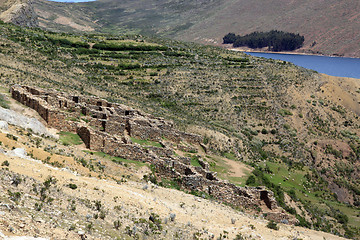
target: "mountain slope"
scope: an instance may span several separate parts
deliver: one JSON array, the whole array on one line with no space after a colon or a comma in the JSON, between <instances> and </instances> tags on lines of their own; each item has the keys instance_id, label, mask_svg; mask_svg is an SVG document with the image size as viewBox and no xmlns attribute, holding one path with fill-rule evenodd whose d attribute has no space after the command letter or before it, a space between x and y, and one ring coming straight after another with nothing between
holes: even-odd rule
<instances>
[{"instance_id":1,"label":"mountain slope","mask_svg":"<svg viewBox=\"0 0 360 240\"><path fill-rule=\"evenodd\" d=\"M233 239L237 236L246 238L261 237L265 239L294 238L321 240L325 238L339 240L343 238L326 233L278 223L279 230L275 231L267 227L267 221L261 218L255 218L224 205L220 204L173 189L164 188L140 179L143 169L134 170L134 163L127 166L112 163L107 159L97 156L96 160L101 162L106 167L105 172L97 169L90 170L73 160L81 157L87 161L94 161L92 156L81 151L81 147L60 145L53 139L43 138L16 126L10 126L6 129L0 128L0 140L5 145L0 147L0 177L0 210L1 214L0 233L1 239L9 240L13 237L26 235L35 239L81 239L81 235L86 235L87 239L166 239L191 239L195 236L199 238L218 238L225 235L229 239ZM32 157L28 156L10 156L12 146L19 148L27 149L30 155L32 148ZM67 168L53 167L55 160L66 164ZM149 220L149 216L155 216L157 220L156 225ZM125 177L121 181L114 181L120 174ZM24 107L16 106L19 111L25 111ZM170 220L170 214L175 214L174 221ZM9 138L9 136L17 136L17 141ZM47 156L51 156L51 160L46 160ZM113 169L113 173L109 173L109 169ZM16 107L13 102L10 107ZM98 211L95 206L101 207Z\"/></svg>"},{"instance_id":2,"label":"mountain slope","mask_svg":"<svg viewBox=\"0 0 360 240\"><path fill-rule=\"evenodd\" d=\"M10 22L21 26L32 27L38 27L37 15L35 14L33 6L31 1L27 1L17 0L14 1L10 0L4 0L0 1L0 19L5 22Z\"/></svg>"},{"instance_id":3,"label":"mountain slope","mask_svg":"<svg viewBox=\"0 0 360 240\"><path fill-rule=\"evenodd\" d=\"M130 1L100 0L95 2L71 4L56 3L41 0L34 3L43 27L53 30L65 29L84 30L90 30L88 26L99 31L114 32L127 32L153 34L189 41L193 41L210 44L220 44L224 35L230 32L243 35L256 31L268 31L274 29L298 33L305 36L304 48L299 51L305 52L356 57L360 57L360 35L359 31L360 21L360 4L357 0L343 1L339 0L323 1L299 0L290 1L280 0L273 0L269 1L261 0L249 1L245 0L179 1ZM80 24L85 29L78 29ZM70 22L78 24L71 26ZM60 21L65 17L66 21Z\"/></svg>"},{"instance_id":4,"label":"mountain slope","mask_svg":"<svg viewBox=\"0 0 360 240\"><path fill-rule=\"evenodd\" d=\"M280 206L298 218L301 226L353 237L358 235L359 218L360 132L359 113L360 83L353 79L329 77L280 61L261 59L215 47L134 35L106 35L96 34L82 35L47 32L37 29L28 29L1 23L0 50L0 62L1 84L8 89L12 84L34 85L39 87L50 88L83 95L94 95L112 101L125 104L150 114L174 120L177 129L200 134L204 137L204 150L187 149L183 154L195 159L200 152L212 171L218 172L220 178L228 180L234 184L256 186L264 185L273 191ZM229 162L223 158L249 165L247 172L240 176L235 174Z\"/></svg>"}]
</instances>

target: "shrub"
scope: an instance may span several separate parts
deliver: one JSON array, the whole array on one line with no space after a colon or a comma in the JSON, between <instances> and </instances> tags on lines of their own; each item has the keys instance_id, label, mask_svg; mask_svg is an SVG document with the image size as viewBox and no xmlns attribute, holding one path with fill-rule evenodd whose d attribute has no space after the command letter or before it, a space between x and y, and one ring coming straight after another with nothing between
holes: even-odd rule
<instances>
[{"instance_id":1,"label":"shrub","mask_svg":"<svg viewBox=\"0 0 360 240\"><path fill-rule=\"evenodd\" d=\"M11 164L6 160L0 165L3 166L7 166L7 167Z\"/></svg>"},{"instance_id":2,"label":"shrub","mask_svg":"<svg viewBox=\"0 0 360 240\"><path fill-rule=\"evenodd\" d=\"M279 111L278 109L278 114L280 114L282 116L289 116L293 115L293 113L286 109L280 109Z\"/></svg>"},{"instance_id":3,"label":"shrub","mask_svg":"<svg viewBox=\"0 0 360 240\"><path fill-rule=\"evenodd\" d=\"M254 175L250 175L246 181L245 185L246 184L247 185L251 185L256 183L256 179Z\"/></svg>"},{"instance_id":4,"label":"shrub","mask_svg":"<svg viewBox=\"0 0 360 240\"><path fill-rule=\"evenodd\" d=\"M276 225L278 224L273 221L270 221L267 225L268 228L275 230L279 230L279 227Z\"/></svg>"},{"instance_id":5,"label":"shrub","mask_svg":"<svg viewBox=\"0 0 360 240\"><path fill-rule=\"evenodd\" d=\"M68 187L74 190L77 189L77 185L72 183L71 183L67 185L69 186Z\"/></svg>"},{"instance_id":6,"label":"shrub","mask_svg":"<svg viewBox=\"0 0 360 240\"><path fill-rule=\"evenodd\" d=\"M6 134L6 137L15 141L19 140L17 139L19 138L11 134Z\"/></svg>"},{"instance_id":7,"label":"shrub","mask_svg":"<svg viewBox=\"0 0 360 240\"><path fill-rule=\"evenodd\" d=\"M121 224L120 220L116 220L113 222L114 228L118 230L120 228Z\"/></svg>"},{"instance_id":8,"label":"shrub","mask_svg":"<svg viewBox=\"0 0 360 240\"><path fill-rule=\"evenodd\" d=\"M10 102L6 101L3 95L0 95L0 107L7 109L9 109L10 108L9 103Z\"/></svg>"}]
</instances>

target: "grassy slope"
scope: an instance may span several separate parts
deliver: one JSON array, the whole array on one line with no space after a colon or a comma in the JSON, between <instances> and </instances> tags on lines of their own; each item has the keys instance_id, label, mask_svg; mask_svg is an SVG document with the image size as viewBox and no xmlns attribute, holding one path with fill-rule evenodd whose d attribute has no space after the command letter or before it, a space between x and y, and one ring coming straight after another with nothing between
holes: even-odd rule
<instances>
[{"instance_id":1,"label":"grassy slope","mask_svg":"<svg viewBox=\"0 0 360 240\"><path fill-rule=\"evenodd\" d=\"M44 0L35 3L43 25L49 29L56 30L60 29L67 30L77 28L71 22L92 27L100 31L113 32L134 32L160 35L178 39L205 43L222 42L222 37L229 32L244 34L254 31L268 31L274 29L299 33L305 36L305 50L315 53L332 54L360 57L360 51L358 47L360 36L357 29L360 22L360 5L357 0L345 1L336 0L326 1L299 0L293 1L258 0L252 1L243 0L211 1L149 1L125 1L103 0L89 3L73 4L50 3ZM60 20L59 16L67 16L71 21L56 21L61 25L53 23L55 19ZM315 40L316 44L312 46Z\"/></svg>"},{"instance_id":2,"label":"grassy slope","mask_svg":"<svg viewBox=\"0 0 360 240\"><path fill-rule=\"evenodd\" d=\"M316 217L319 213L310 208L321 200L323 194L327 195L332 207L349 214L351 226L356 226L357 216L359 210L337 202L324 182L335 182L340 185L346 200L353 203L359 200L358 190L359 162L359 117L350 109L359 109L359 84L351 79L325 78L315 73L285 62L255 58L246 55L217 48L188 43L135 36L105 36L97 35L81 36L49 33L37 30L23 29L9 25L0 25L3 34L0 39L0 72L3 86L7 87L15 83L27 84L85 94L92 94L138 108L152 114L174 120L179 129L190 129L205 136L207 146L216 152L232 158L234 156L256 168L264 167L265 163L278 163L281 171L294 165L304 169L299 179L308 174L309 187L296 190L297 195L305 197L302 206ZM78 49L60 43L56 44L51 43L50 39L67 39L72 42L84 42L95 43L103 41L125 47L131 45L132 50L112 51ZM317 184L324 184L324 192L320 195L310 194L304 195L303 191L316 192ZM285 177L280 174L275 178L269 181L277 185ZM323 213L332 217L330 222L336 222L333 212ZM281 189L287 191L292 187L291 182ZM342 99L335 98L331 92L336 92ZM318 226L314 228L328 230L326 226ZM345 234L340 225L337 231Z\"/></svg>"}]
</instances>

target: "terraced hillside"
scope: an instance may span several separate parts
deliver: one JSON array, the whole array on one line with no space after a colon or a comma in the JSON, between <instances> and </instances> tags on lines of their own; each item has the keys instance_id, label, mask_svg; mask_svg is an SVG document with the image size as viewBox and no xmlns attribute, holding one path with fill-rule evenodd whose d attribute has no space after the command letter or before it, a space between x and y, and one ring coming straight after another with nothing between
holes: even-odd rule
<instances>
[{"instance_id":1,"label":"terraced hillside","mask_svg":"<svg viewBox=\"0 0 360 240\"><path fill-rule=\"evenodd\" d=\"M360 141L359 116L360 83L353 79L329 77L298 67L286 62L257 58L219 48L137 35L104 35L96 34L82 35L60 34L33 29L25 29L1 23L0 52L1 85L6 88L16 83L60 90L85 95L94 95L114 102L123 103L151 114L173 120L178 129L203 135L207 153L200 149L186 153L195 160L198 151L209 164L212 171L218 171L220 177L241 185L264 185L272 190L280 206L298 218L300 225L351 237L357 237L359 229L359 172ZM241 176L229 174L229 168L234 162L247 164L250 170Z\"/></svg>"},{"instance_id":2,"label":"terraced hillside","mask_svg":"<svg viewBox=\"0 0 360 240\"><path fill-rule=\"evenodd\" d=\"M94 2L71 4L57 3L41 0L35 2L36 11L38 15L41 26L54 31L62 30L71 31L90 31L94 30L103 32L120 33L128 32L146 34L154 34L182 40L211 44L221 44L223 36L230 32L242 35L248 34L254 31L263 31L278 30L297 33L305 37L304 48L298 51L302 52L355 57L360 57L359 45L360 41L359 29L360 23L360 3L356 0L343 1L339 0L322 1L300 0L291 1L281 0L261 0L249 1L245 0L207 1L203 0L197 1L133 1L99 0Z\"/></svg>"}]
</instances>

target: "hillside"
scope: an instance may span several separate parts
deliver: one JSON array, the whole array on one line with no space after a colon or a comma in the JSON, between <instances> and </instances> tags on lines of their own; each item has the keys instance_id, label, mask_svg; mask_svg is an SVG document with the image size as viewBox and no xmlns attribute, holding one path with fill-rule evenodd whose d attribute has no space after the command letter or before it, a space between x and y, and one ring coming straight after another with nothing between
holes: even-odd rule
<instances>
[{"instance_id":1,"label":"hillside","mask_svg":"<svg viewBox=\"0 0 360 240\"><path fill-rule=\"evenodd\" d=\"M279 230L275 231L267 227L267 221L260 217L255 217L210 200L195 196L176 190L161 187L141 179L142 175L150 171L144 166L140 168L138 163L116 164L109 159L98 156L92 156L82 151L83 146L79 145L67 146L61 144L55 139L43 138L28 130L15 126L5 127L1 120L0 137L1 145L0 188L0 238L6 240L19 239L15 236L29 236L25 239L81 239L81 235L89 239L197 239L201 238L210 239L214 238L241 239L260 239L299 238L308 240L319 239L345 239L330 234L283 224L278 224ZM98 165L91 170L73 160L80 157L92 164L99 161L103 164L105 171L101 171ZM34 118L39 116L11 100L10 107ZM17 149L26 149L28 156L14 154L13 147ZM149 220L149 216L154 216L157 220L156 224ZM113 180L121 175L125 177L120 181ZM59 166L60 161L66 168ZM16 141L10 137L17 137Z\"/></svg>"},{"instance_id":2,"label":"hillside","mask_svg":"<svg viewBox=\"0 0 360 240\"><path fill-rule=\"evenodd\" d=\"M230 32L242 35L248 34L254 31L263 31L278 30L297 33L305 37L304 48L297 51L310 53L354 57L360 57L359 43L360 37L358 29L360 24L360 4L357 0L343 1L339 0L323 1L300 0L290 1L271 1L259 0L253 1L241 0L183 1L128 1L100 0L95 2L72 4L57 3L42 0L34 2L41 26L54 31L62 30L71 31L90 31L95 30L104 32L154 34L180 40L193 41L208 44L218 45L222 43L222 37Z\"/></svg>"},{"instance_id":3,"label":"hillside","mask_svg":"<svg viewBox=\"0 0 360 240\"><path fill-rule=\"evenodd\" d=\"M261 59L215 47L134 35L106 35L96 34L82 35L48 32L37 29L27 29L1 23L0 50L0 67L2 91L1 106L7 106L10 99L6 93L13 83L63 91L72 94L104 98L108 101L123 104L155 116L174 121L177 130L202 135L204 147L186 148L175 153L193 159L192 164L196 164L197 154L207 163L211 171L217 172L220 179L229 181L237 186L264 186L272 191L276 200L281 207L298 219L300 226L311 228L353 238L359 237L359 178L360 170L359 163L360 145L359 114L360 82L347 78L337 78L319 74L282 61ZM89 175L110 180L130 180L136 182L135 193L146 183L140 178L150 172L152 167L145 167L139 178L132 178L136 173L137 162L115 164L102 153L94 151L87 155L83 146L77 146L74 142L66 143L40 139L37 148L46 149L55 154L58 150L50 151L47 146L58 148L60 153L64 151L72 158L52 163L62 167L66 166L82 175L81 182ZM9 133L19 138L18 145L11 141L3 145L7 152L26 145L27 129L18 129ZM11 167L17 161L10 159L10 171L37 179L36 185L45 180L45 173L41 176ZM213 207L220 205L203 193L191 192ZM141 211L131 222L121 226L121 234L132 233L126 227L140 221ZM88 193L103 194L94 188L82 185ZM92 160L93 164L82 166L82 161L75 163L75 159L83 158L88 162ZM175 188L172 182L163 181L161 185ZM94 163L99 160L109 165L104 168ZM260 208L255 215L265 217L266 213ZM232 207L236 210L248 213L251 209ZM159 214L163 220L171 211L165 213L159 210ZM252 223L248 223L255 225L255 233L262 234L261 228ZM4 134L2 142L15 139ZM185 237L192 236L202 225L198 226ZM57 199L69 199L62 191ZM213 227L220 236L222 226ZM45 155L35 157L48 163ZM189 195L177 192L179 199ZM112 203L105 203L106 209L112 209ZM124 213L129 218L136 210ZM14 196L9 193L3 201ZM13 193L16 189L5 188L5 193L9 189ZM111 214L110 225L115 220ZM179 224L178 229L184 229L184 225ZM92 209L91 217L97 213ZM236 231L230 235L235 238ZM71 199L67 207L71 208ZM152 193L148 197L154 199ZM96 221L92 224L102 224ZM279 232L272 232L273 236Z\"/></svg>"},{"instance_id":4,"label":"hillside","mask_svg":"<svg viewBox=\"0 0 360 240\"><path fill-rule=\"evenodd\" d=\"M32 27L38 27L38 22L37 15L36 15L31 1L24 0L4 0L0 1L0 20L4 21L5 22L10 22L21 26Z\"/></svg>"}]
</instances>

